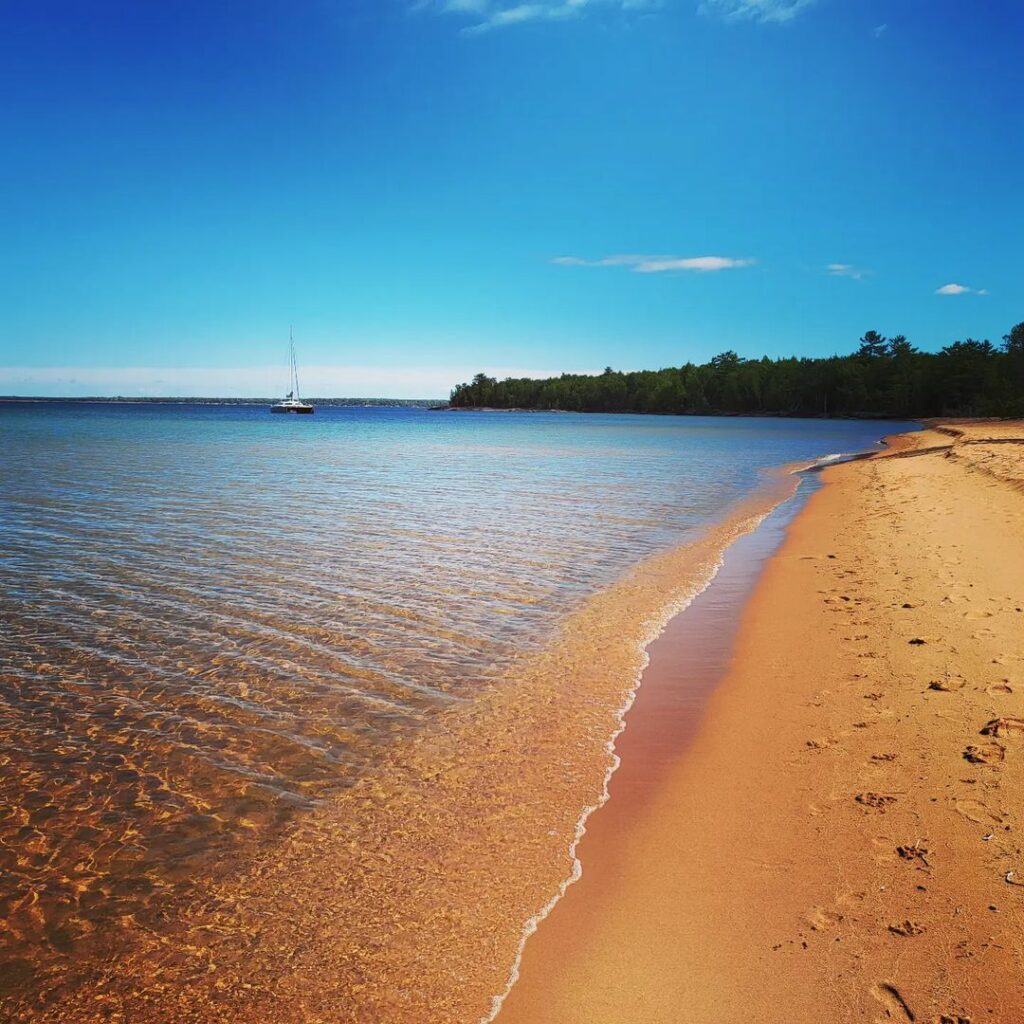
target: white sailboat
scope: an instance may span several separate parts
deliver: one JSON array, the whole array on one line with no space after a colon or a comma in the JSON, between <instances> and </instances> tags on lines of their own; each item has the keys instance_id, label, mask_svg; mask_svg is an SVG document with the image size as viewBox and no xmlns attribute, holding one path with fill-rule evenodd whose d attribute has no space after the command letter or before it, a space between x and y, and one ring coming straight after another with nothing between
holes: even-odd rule
<instances>
[{"instance_id":1,"label":"white sailboat","mask_svg":"<svg viewBox=\"0 0 1024 1024\"><path fill-rule=\"evenodd\" d=\"M314 406L302 401L299 394L299 387L293 335L290 326L289 335L289 363L291 388L283 400L271 406L270 413L313 414Z\"/></svg>"}]
</instances>

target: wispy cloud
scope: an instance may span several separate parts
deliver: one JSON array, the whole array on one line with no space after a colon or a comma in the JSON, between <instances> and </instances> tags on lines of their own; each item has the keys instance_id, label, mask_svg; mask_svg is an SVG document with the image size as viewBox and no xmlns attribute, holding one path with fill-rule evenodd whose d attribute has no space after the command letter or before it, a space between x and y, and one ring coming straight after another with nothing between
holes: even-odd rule
<instances>
[{"instance_id":1,"label":"wispy cloud","mask_svg":"<svg viewBox=\"0 0 1024 1024\"><path fill-rule=\"evenodd\" d=\"M814 4L817 0L702 0L698 9L701 14L721 17L727 20L747 20L770 23L783 23L789 21Z\"/></svg>"},{"instance_id":2,"label":"wispy cloud","mask_svg":"<svg viewBox=\"0 0 1024 1024\"><path fill-rule=\"evenodd\" d=\"M472 20L462 31L473 34L530 22L557 21L578 17L589 11L600 8L624 11L640 11L661 6L662 0L420 0L412 9L443 14L461 15Z\"/></svg>"},{"instance_id":3,"label":"wispy cloud","mask_svg":"<svg viewBox=\"0 0 1024 1024\"><path fill-rule=\"evenodd\" d=\"M954 296L967 294L971 294L983 296L988 294L988 289L976 289L957 283L948 283L936 289L935 294L945 296Z\"/></svg>"},{"instance_id":4,"label":"wispy cloud","mask_svg":"<svg viewBox=\"0 0 1024 1024\"><path fill-rule=\"evenodd\" d=\"M573 256L561 256L553 258L550 262L560 266L591 267L625 267L636 273L660 273L678 271L684 271L704 273L746 267L755 263L754 259L715 256L681 257L669 255L618 254L595 259L589 259Z\"/></svg>"},{"instance_id":5,"label":"wispy cloud","mask_svg":"<svg viewBox=\"0 0 1024 1024\"><path fill-rule=\"evenodd\" d=\"M855 280L861 280L871 272L868 269L845 263L829 263L826 268L828 273L833 276L849 278Z\"/></svg>"},{"instance_id":6,"label":"wispy cloud","mask_svg":"<svg viewBox=\"0 0 1024 1024\"><path fill-rule=\"evenodd\" d=\"M874 27L872 31L874 36L878 38L885 34L888 29L888 23L882 23Z\"/></svg>"},{"instance_id":7,"label":"wispy cloud","mask_svg":"<svg viewBox=\"0 0 1024 1024\"><path fill-rule=\"evenodd\" d=\"M624 12L645 12L661 7L669 0L414 0L411 10L461 16L469 22L462 30L468 34L477 34L505 27L534 22L551 22L571 19L600 10ZM697 0L698 13L732 21L745 20L769 23L783 23L791 20L818 0Z\"/></svg>"}]
</instances>

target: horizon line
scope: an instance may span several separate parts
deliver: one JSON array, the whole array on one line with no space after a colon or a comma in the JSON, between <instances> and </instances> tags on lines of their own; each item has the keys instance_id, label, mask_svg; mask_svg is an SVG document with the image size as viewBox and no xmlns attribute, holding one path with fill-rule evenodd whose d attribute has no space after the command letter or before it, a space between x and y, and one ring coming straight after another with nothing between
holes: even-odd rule
<instances>
[{"instance_id":1,"label":"horizon line","mask_svg":"<svg viewBox=\"0 0 1024 1024\"><path fill-rule=\"evenodd\" d=\"M219 403L239 405L276 403L281 400L279 396L181 395L123 395L119 394L65 395L54 394L50 395L0 394L0 402L36 402L59 401L86 403L114 402L122 404L153 404L163 402L183 403L188 402L208 404ZM306 401L362 403L372 403L389 402L405 404L415 404L448 401L440 397L404 397L383 395L345 396L321 396L307 396Z\"/></svg>"}]
</instances>

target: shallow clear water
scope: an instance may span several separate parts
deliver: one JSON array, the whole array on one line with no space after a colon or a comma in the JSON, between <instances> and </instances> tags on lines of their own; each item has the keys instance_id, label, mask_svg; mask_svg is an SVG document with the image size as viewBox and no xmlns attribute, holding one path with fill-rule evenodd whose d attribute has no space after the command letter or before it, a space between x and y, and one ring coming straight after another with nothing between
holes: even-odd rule
<instances>
[{"instance_id":1,"label":"shallow clear water","mask_svg":"<svg viewBox=\"0 0 1024 1024\"><path fill-rule=\"evenodd\" d=\"M514 657L542 646L571 609L646 556L687 541L757 487L767 467L871 447L884 434L908 425L855 422L525 414L445 414L413 409L320 407L314 417L272 417L264 406L0 403L0 919L0 955L20 966L7 974L9 988L25 987L44 960L79 950L104 920L153 912L161 896L188 891L196 879L276 830L291 815L372 770L386 747L456 701L470 702L487 682L516 685L506 673Z\"/></svg>"}]
</instances>

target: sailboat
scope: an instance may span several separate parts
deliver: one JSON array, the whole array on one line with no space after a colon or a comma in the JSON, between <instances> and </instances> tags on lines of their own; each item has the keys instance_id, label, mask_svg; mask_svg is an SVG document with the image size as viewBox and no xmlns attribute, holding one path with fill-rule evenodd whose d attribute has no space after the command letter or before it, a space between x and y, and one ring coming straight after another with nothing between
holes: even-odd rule
<instances>
[{"instance_id":1,"label":"sailboat","mask_svg":"<svg viewBox=\"0 0 1024 1024\"><path fill-rule=\"evenodd\" d=\"M283 400L271 406L271 413L313 414L314 406L302 401L299 394L299 389L295 351L292 329L290 327L289 336L289 361L291 389Z\"/></svg>"}]
</instances>

